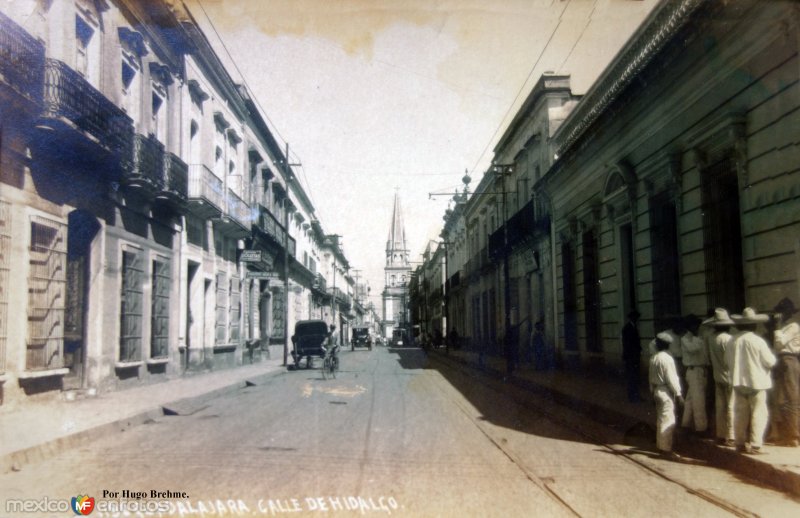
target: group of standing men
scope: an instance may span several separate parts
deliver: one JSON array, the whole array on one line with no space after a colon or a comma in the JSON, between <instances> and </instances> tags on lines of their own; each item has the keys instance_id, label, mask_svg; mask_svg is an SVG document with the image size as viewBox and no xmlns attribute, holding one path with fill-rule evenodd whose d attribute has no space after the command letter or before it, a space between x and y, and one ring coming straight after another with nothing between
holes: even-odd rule
<instances>
[{"instance_id":1,"label":"group of standing men","mask_svg":"<svg viewBox=\"0 0 800 518\"><path fill-rule=\"evenodd\" d=\"M784 298L774 308L772 314L760 314L751 308L745 308L740 315L729 315L725 308L715 308L704 321L693 315L672 318L669 328L658 333L650 345L649 385L656 404L657 416L657 449L667 457L677 457L672 451L676 404L683 409L681 424L683 428L702 436L707 434L709 426L706 409L709 395L713 393L716 438L719 443L734 447L742 453L755 454L760 453L770 418L769 406L773 408L771 435L777 445L797 447L800 443L799 423L800 415L800 326L795 316L797 310L790 299ZM629 319L622 332L623 354L628 382L628 396L631 401L639 401L638 389L640 348L637 326L639 315L635 310L628 315ZM710 367L713 384L713 392L707 387ZM768 406L768 392L772 387L774 377L774 389Z\"/></svg>"}]
</instances>

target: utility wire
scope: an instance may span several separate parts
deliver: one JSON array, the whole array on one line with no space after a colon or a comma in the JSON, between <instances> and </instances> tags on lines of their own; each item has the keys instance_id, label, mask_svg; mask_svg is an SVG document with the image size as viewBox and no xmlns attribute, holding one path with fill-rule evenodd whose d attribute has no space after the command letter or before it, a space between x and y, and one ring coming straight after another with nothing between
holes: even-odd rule
<instances>
[{"instance_id":1,"label":"utility wire","mask_svg":"<svg viewBox=\"0 0 800 518\"><path fill-rule=\"evenodd\" d=\"M239 67L237 63L204 7L201 0L195 0L202 11L205 17L234 67L242 79L243 83L252 94L252 97L260 111L262 116L268 121L272 129L281 141L286 144L287 140L282 136L278 129L276 124L270 119L260 102L254 90L250 87L245 75ZM306 185L305 187L309 195L313 203L313 197L310 186L305 171L301 166ZM294 152L290 151L290 154L294 155L298 162L302 164L300 157ZM287 163L291 163L290 156L285 157Z\"/></svg>"},{"instance_id":2,"label":"utility wire","mask_svg":"<svg viewBox=\"0 0 800 518\"><path fill-rule=\"evenodd\" d=\"M578 37L564 60L557 70L558 72L562 71L564 66L573 53L592 21L592 16L596 10L597 4L597 0L595 0L593 4L591 12L590 12L586 23Z\"/></svg>"},{"instance_id":3,"label":"utility wire","mask_svg":"<svg viewBox=\"0 0 800 518\"><path fill-rule=\"evenodd\" d=\"M546 43L530 70L525 80L520 87L515 97L510 104L497 127L473 166L469 172L474 175L478 165L483 158L490 146L502 127L506 119L525 88L533 73L551 42L555 34L561 23L563 15L571 0L568 0L561 11L557 24L551 33Z\"/></svg>"}]
</instances>

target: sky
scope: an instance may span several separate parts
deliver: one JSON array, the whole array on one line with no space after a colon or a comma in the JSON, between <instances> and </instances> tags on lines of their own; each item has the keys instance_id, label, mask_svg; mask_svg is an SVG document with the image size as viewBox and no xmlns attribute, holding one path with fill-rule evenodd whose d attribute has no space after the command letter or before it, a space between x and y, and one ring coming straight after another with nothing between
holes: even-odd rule
<instances>
[{"instance_id":1,"label":"sky","mask_svg":"<svg viewBox=\"0 0 800 518\"><path fill-rule=\"evenodd\" d=\"M474 187L490 163L495 144L542 73L547 71L571 75L572 92L583 95L657 2L651 0L184 0L236 81L242 81L253 91L279 143L289 142L293 162L303 163L296 171L326 233L342 235L342 245L349 262L371 286L371 299L379 308L393 196L400 195L411 259L418 262L429 240L438 237L449 200L468 170Z\"/></svg>"}]
</instances>

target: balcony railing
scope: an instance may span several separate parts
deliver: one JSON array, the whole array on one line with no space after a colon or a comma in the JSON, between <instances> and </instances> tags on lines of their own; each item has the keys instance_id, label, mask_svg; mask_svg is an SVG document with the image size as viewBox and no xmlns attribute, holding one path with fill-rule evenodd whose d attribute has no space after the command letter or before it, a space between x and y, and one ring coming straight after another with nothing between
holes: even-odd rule
<instances>
[{"instance_id":1,"label":"balcony railing","mask_svg":"<svg viewBox=\"0 0 800 518\"><path fill-rule=\"evenodd\" d=\"M164 172L163 185L161 188L162 196L173 198L176 201L186 201L188 194L188 167L186 163L171 152L166 152L163 157L163 174Z\"/></svg>"},{"instance_id":2,"label":"balcony railing","mask_svg":"<svg viewBox=\"0 0 800 518\"><path fill-rule=\"evenodd\" d=\"M189 183L188 198L203 200L211 204L220 211L225 207L224 193L222 180L217 177L209 168L202 164L191 164L189 167Z\"/></svg>"},{"instance_id":3,"label":"balcony railing","mask_svg":"<svg viewBox=\"0 0 800 518\"><path fill-rule=\"evenodd\" d=\"M259 228L274 239L278 245L283 246L285 232L283 227L268 208L262 205L261 204L260 209L259 219L257 224Z\"/></svg>"},{"instance_id":4,"label":"balcony railing","mask_svg":"<svg viewBox=\"0 0 800 518\"><path fill-rule=\"evenodd\" d=\"M133 142L132 166L128 172L124 173L123 180L126 184L153 189L159 188L163 177L163 145L153 136L146 137L140 134L135 134Z\"/></svg>"},{"instance_id":5,"label":"balcony railing","mask_svg":"<svg viewBox=\"0 0 800 518\"><path fill-rule=\"evenodd\" d=\"M227 212L230 217L249 230L252 222L251 219L249 206L232 190L228 189L227 204Z\"/></svg>"},{"instance_id":6,"label":"balcony railing","mask_svg":"<svg viewBox=\"0 0 800 518\"><path fill-rule=\"evenodd\" d=\"M45 52L44 45L33 37L8 17L0 13L0 80L8 85L22 95L35 102L41 101L44 70L44 60Z\"/></svg>"},{"instance_id":7,"label":"balcony railing","mask_svg":"<svg viewBox=\"0 0 800 518\"><path fill-rule=\"evenodd\" d=\"M327 292L327 281L322 275L318 273L315 277L313 283L313 287L318 290L322 292Z\"/></svg>"},{"instance_id":8,"label":"balcony railing","mask_svg":"<svg viewBox=\"0 0 800 518\"><path fill-rule=\"evenodd\" d=\"M488 246L487 247L483 247L480 251L480 266L482 269L488 267L490 263L489 257Z\"/></svg>"},{"instance_id":9,"label":"balcony railing","mask_svg":"<svg viewBox=\"0 0 800 518\"><path fill-rule=\"evenodd\" d=\"M43 109L43 117L58 120L65 120L92 137L98 145L104 148L118 158L123 170L129 169L133 143L133 128L132 121L125 113L91 85L86 79L62 62L54 59L46 59L45 66Z\"/></svg>"}]
</instances>

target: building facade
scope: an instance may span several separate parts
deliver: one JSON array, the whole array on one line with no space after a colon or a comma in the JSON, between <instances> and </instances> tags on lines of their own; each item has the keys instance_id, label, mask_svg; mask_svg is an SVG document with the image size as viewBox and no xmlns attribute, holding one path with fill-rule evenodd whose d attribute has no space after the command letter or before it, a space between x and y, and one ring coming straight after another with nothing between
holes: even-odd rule
<instances>
[{"instance_id":1,"label":"building facade","mask_svg":"<svg viewBox=\"0 0 800 518\"><path fill-rule=\"evenodd\" d=\"M735 313L747 306L769 311L782 297L800 298L800 208L797 107L800 94L798 59L800 11L794 2L736 2L676 0L660 3L582 98L571 95L566 77L543 76L495 149L495 162L464 206L446 215L445 240L460 243L460 228L465 228L467 257L461 270L460 290L451 290L450 307L464 303L470 316L464 328L471 337L487 345L502 339L507 317L511 325L542 320L548 342L564 365L619 367L621 363L620 330L630 309L641 312L640 330L645 341L663 328L665 315L705 314L709 307L723 306ZM450 275L452 280L458 252L452 252Z\"/></svg>"},{"instance_id":2,"label":"building facade","mask_svg":"<svg viewBox=\"0 0 800 518\"><path fill-rule=\"evenodd\" d=\"M232 79L192 16L183 6L169 2L75 0L70 2L23 1L3 4L0 35L0 384L3 404L25 403L30 396L64 394L68 398L173 378L187 371L235 367L287 349L294 321L322 316L335 300L320 269L324 236L310 200L289 166L288 151L277 144L250 92Z\"/></svg>"}]
</instances>

